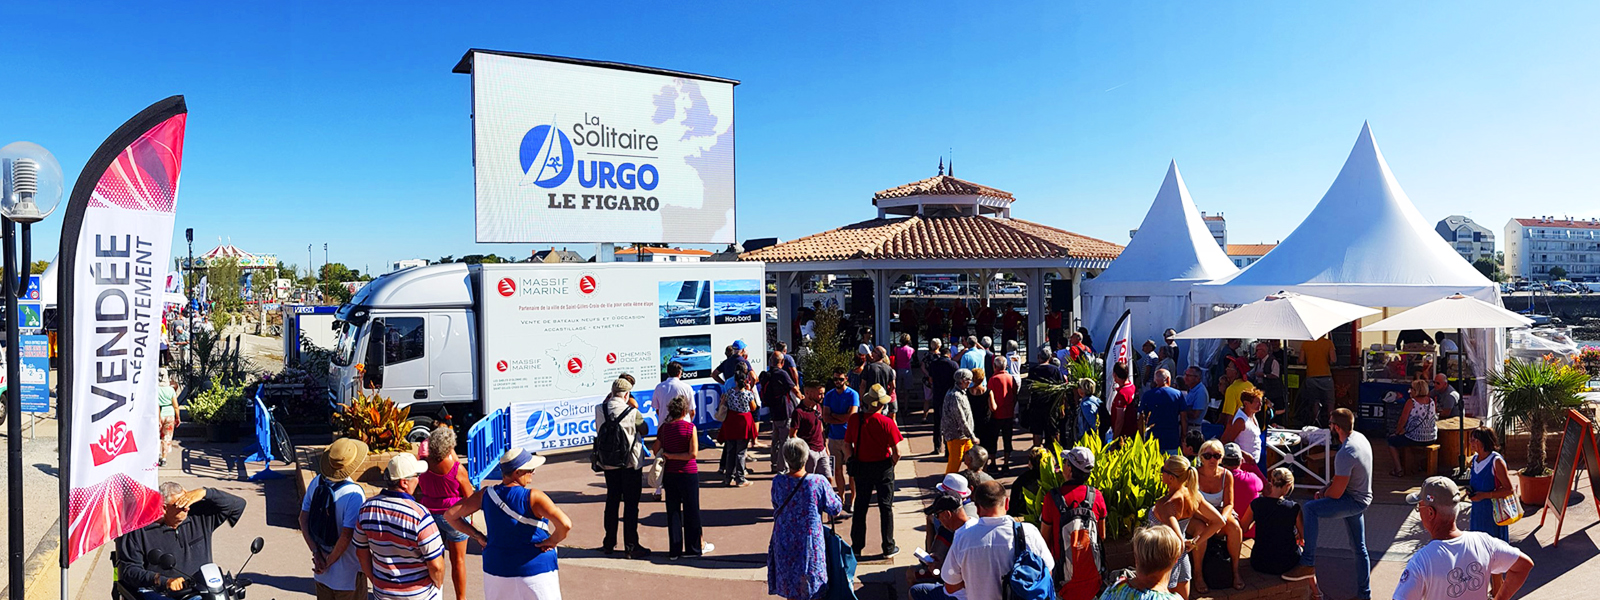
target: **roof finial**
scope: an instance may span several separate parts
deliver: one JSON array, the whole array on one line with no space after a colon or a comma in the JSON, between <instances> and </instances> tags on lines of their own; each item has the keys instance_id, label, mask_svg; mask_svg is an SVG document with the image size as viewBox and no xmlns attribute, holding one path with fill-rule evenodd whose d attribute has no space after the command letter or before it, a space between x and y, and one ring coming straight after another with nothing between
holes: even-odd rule
<instances>
[{"instance_id":1,"label":"roof finial","mask_svg":"<svg viewBox=\"0 0 1600 600\"><path fill-rule=\"evenodd\" d=\"M944 173L944 165L943 156L939 157L938 175L943 177Z\"/></svg>"},{"instance_id":2,"label":"roof finial","mask_svg":"<svg viewBox=\"0 0 1600 600\"><path fill-rule=\"evenodd\" d=\"M948 172L951 177L954 177L953 166L953 147L948 149L950 155L949 168Z\"/></svg>"}]
</instances>

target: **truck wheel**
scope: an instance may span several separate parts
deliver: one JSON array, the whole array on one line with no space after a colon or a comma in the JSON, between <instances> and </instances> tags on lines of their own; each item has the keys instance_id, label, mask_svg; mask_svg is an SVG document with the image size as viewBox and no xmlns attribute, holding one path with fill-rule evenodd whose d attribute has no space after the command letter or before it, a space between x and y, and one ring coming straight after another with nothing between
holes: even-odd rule
<instances>
[{"instance_id":1,"label":"truck wheel","mask_svg":"<svg viewBox=\"0 0 1600 600\"><path fill-rule=\"evenodd\" d=\"M406 436L406 439L414 445L419 445L426 441L434 426L434 420L429 417L412 417L413 426Z\"/></svg>"}]
</instances>

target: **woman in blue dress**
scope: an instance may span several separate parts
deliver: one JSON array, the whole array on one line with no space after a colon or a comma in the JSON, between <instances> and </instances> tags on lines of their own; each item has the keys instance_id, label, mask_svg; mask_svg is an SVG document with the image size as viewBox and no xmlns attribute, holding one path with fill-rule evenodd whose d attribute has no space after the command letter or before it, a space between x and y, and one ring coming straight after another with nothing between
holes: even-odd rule
<instances>
[{"instance_id":1,"label":"woman in blue dress","mask_svg":"<svg viewBox=\"0 0 1600 600\"><path fill-rule=\"evenodd\" d=\"M1479 427L1470 433L1469 448L1474 452L1469 485L1472 492L1468 499L1472 502L1470 530L1486 533L1508 543L1508 525L1496 525L1493 508L1493 500L1512 496L1515 492L1510 480L1506 462L1501 454L1497 452L1497 441L1494 431L1487 427Z\"/></svg>"},{"instance_id":2,"label":"woman in blue dress","mask_svg":"<svg viewBox=\"0 0 1600 600\"><path fill-rule=\"evenodd\" d=\"M545 493L531 487L534 470L545 462L545 458L523 449L513 448L502 456L499 465L504 478L499 486L481 488L445 512L445 517L451 524L475 539L483 547L484 597L497 600L559 600L561 596L557 567L557 545L570 533L571 521ZM464 518L481 509L483 513L487 536L468 524Z\"/></svg>"},{"instance_id":3,"label":"woman in blue dress","mask_svg":"<svg viewBox=\"0 0 1600 600\"><path fill-rule=\"evenodd\" d=\"M820 596L827 584L826 552L821 514L837 515L843 508L841 501L823 476L805 472L806 459L810 452L808 444L801 438L789 438L781 448L786 464L792 467L790 473L773 478L771 498L774 508L774 521L768 555L768 594L791 600L811 600Z\"/></svg>"}]
</instances>

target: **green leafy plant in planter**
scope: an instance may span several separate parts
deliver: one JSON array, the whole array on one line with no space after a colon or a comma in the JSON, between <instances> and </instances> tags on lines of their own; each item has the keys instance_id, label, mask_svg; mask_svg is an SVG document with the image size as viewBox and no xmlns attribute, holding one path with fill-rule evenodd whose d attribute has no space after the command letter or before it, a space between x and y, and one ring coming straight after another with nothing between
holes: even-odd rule
<instances>
[{"instance_id":1,"label":"green leafy plant in planter","mask_svg":"<svg viewBox=\"0 0 1600 600\"><path fill-rule=\"evenodd\" d=\"M1147 512L1166 491L1159 475L1165 456L1160 450L1159 441L1142 433L1132 438L1120 438L1107 445L1096 435L1086 435L1078 444L1091 450L1095 457L1095 466L1087 483L1104 494L1107 509L1106 534L1109 539L1129 539L1137 528L1144 522Z\"/></svg>"},{"instance_id":2,"label":"green leafy plant in planter","mask_svg":"<svg viewBox=\"0 0 1600 600\"><path fill-rule=\"evenodd\" d=\"M235 424L245 422L250 415L245 398L245 385L241 384L228 385L221 377L212 377L209 387L192 396L188 400L189 418L194 422L202 424Z\"/></svg>"},{"instance_id":3,"label":"green leafy plant in planter","mask_svg":"<svg viewBox=\"0 0 1600 600\"><path fill-rule=\"evenodd\" d=\"M414 426L409 416L409 407L397 407L391 399L361 392L354 402L340 407L332 416L336 436L358 439L367 444L371 453L375 454L389 452L410 452L413 445L405 438Z\"/></svg>"},{"instance_id":4,"label":"green leafy plant in planter","mask_svg":"<svg viewBox=\"0 0 1600 600\"><path fill-rule=\"evenodd\" d=\"M1552 359L1527 361L1516 359L1507 360L1504 368L1491 374L1488 380L1498 413L1507 418L1522 422L1530 432L1527 464L1521 472L1525 477L1543 477L1551 474L1546 458L1545 437L1550 427L1556 426L1566 409L1579 407L1584 403L1580 394L1587 385L1588 375L1581 369L1563 360Z\"/></svg>"},{"instance_id":5,"label":"green leafy plant in planter","mask_svg":"<svg viewBox=\"0 0 1600 600\"><path fill-rule=\"evenodd\" d=\"M1104 495L1107 511L1105 535L1111 539L1130 539L1132 534L1145 519L1146 513L1165 492L1158 473L1165 458L1156 439L1142 435L1132 438L1121 438L1110 444L1104 443L1098 436L1087 435L1077 444L1090 450L1095 457L1095 466L1087 483ZM1051 442L1049 451L1041 460L1039 492L1035 493L1024 491L1023 496L1026 503L1025 521L1038 525L1043 504L1050 494L1066 483L1065 469L1060 460L1063 450L1059 443Z\"/></svg>"}]
</instances>

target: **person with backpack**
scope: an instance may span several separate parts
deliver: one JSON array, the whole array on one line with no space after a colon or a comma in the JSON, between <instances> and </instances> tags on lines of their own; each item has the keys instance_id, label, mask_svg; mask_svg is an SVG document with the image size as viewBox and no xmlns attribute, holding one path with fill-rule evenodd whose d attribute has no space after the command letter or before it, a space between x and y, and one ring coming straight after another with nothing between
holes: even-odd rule
<instances>
[{"instance_id":1,"label":"person with backpack","mask_svg":"<svg viewBox=\"0 0 1600 600\"><path fill-rule=\"evenodd\" d=\"M300 529L312 555L317 600L364 600L367 596L366 584L354 550L350 545L361 507L365 499L363 489L350 478L368 455L368 447L364 442L351 438L340 438L329 445L319 461L318 474L309 485L303 497L299 520Z\"/></svg>"},{"instance_id":2,"label":"person with backpack","mask_svg":"<svg viewBox=\"0 0 1600 600\"><path fill-rule=\"evenodd\" d=\"M1055 595L1050 570L1055 561L1047 543L1034 525L1017 521L1006 515L1008 502L1005 488L1000 482L990 481L977 486L973 494L979 518L956 531L941 572L945 592L950 595L962 594L966 600L1001 600L1005 598L1020 600L1054 599Z\"/></svg>"},{"instance_id":3,"label":"person with backpack","mask_svg":"<svg viewBox=\"0 0 1600 600\"><path fill-rule=\"evenodd\" d=\"M418 476L418 483L415 499L429 511L443 538L450 567L452 584L456 594L456 600L464 600L466 596L466 556L468 537L466 533L455 530L442 516L444 512L464 498L471 495L475 489L455 452L457 437L449 426L439 426L431 431L428 437L426 461L428 468Z\"/></svg>"},{"instance_id":4,"label":"person with backpack","mask_svg":"<svg viewBox=\"0 0 1600 600\"><path fill-rule=\"evenodd\" d=\"M646 422L631 391L633 383L623 377L613 381L610 394L596 407L595 428L596 435L591 456L592 467L604 475L606 486L606 503L604 513L604 537L601 547L602 554L612 555L616 549L619 506L621 510L624 550L627 559L642 559L648 557L651 551L639 544L638 521L644 459L640 433Z\"/></svg>"},{"instance_id":5,"label":"person with backpack","mask_svg":"<svg viewBox=\"0 0 1600 600\"><path fill-rule=\"evenodd\" d=\"M1104 566L1102 547L1107 510L1103 493L1086 484L1094 467L1094 455L1088 448L1075 447L1063 453L1062 462L1067 468L1067 482L1049 494L1041 504L1040 522L1051 553L1060 559L1053 572L1056 581L1060 582L1059 593L1060 600L1092 600L1101 590Z\"/></svg>"}]
</instances>

